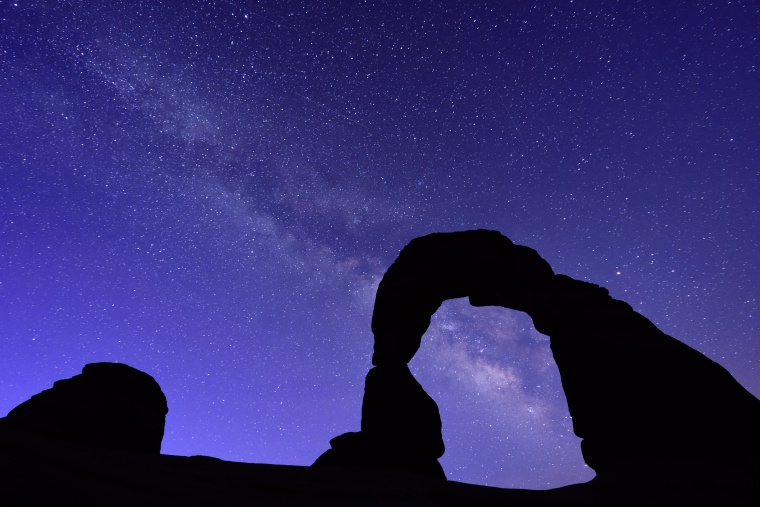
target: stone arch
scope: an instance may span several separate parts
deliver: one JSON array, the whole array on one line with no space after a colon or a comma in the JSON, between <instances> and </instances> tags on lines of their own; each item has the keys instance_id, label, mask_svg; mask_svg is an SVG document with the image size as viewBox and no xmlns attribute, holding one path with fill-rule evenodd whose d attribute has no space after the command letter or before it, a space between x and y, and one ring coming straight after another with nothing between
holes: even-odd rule
<instances>
[{"instance_id":1,"label":"stone arch","mask_svg":"<svg viewBox=\"0 0 760 507\"><path fill-rule=\"evenodd\" d=\"M443 454L438 407L413 378L406 365L417 351L432 316L444 300L465 297L475 306L499 306L528 313L538 331L549 336L552 353L557 364L576 436L581 437L584 460L603 478L638 477L642 469L668 476L676 462L686 477L706 470L721 481L738 470L757 470L754 461L760 450L760 401L740 385L723 367L662 331L626 303L610 297L607 289L555 273L535 250L515 244L496 231L477 230L429 235L412 240L388 269L378 288L372 321L375 338L372 369L367 377L361 432L342 435L331 441L333 448L318 459L315 465L354 465L409 469L445 477L436 460ZM394 413L390 406L404 407Z\"/></svg>"}]
</instances>

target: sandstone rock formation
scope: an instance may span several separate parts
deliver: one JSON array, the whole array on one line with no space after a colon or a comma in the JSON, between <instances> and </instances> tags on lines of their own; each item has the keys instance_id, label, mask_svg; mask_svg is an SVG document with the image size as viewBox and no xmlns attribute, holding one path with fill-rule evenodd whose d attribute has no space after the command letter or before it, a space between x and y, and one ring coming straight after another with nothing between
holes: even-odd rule
<instances>
[{"instance_id":1,"label":"sandstone rock formation","mask_svg":"<svg viewBox=\"0 0 760 507\"><path fill-rule=\"evenodd\" d=\"M159 455L167 402L157 383L150 376L123 364L99 363L86 365L81 375L58 382L0 418L0 476L3 480L2 505L74 504L87 505L328 505L332 506L381 505L449 506L670 504L689 505L760 505L760 468L755 460L759 450L760 402L733 379L725 369L688 346L668 336L624 302L615 300L601 287L556 274L534 250L516 245L495 231L468 231L419 237L403 250L380 284L372 323L376 338L373 368L367 376L360 431L333 438L332 447L311 467L236 463L200 456L186 457ZM474 306L496 305L527 312L538 330L549 335L577 435L583 438L583 456L599 475L588 483L541 491L500 489L447 481L437 460L444 452L438 406L414 379L406 364L416 351L433 313L445 299L468 296Z\"/></svg>"},{"instance_id":2,"label":"sandstone rock formation","mask_svg":"<svg viewBox=\"0 0 760 507\"><path fill-rule=\"evenodd\" d=\"M527 312L540 332L549 335L576 433L582 440L583 457L601 478L630 477L648 470L675 477L674 469L691 471L684 476L709 476L708 480L726 484L749 470L757 471L756 457L760 451L760 401L743 388L724 368L693 349L664 333L625 303L611 298L606 289L562 275L554 275L548 264L532 249L516 245L496 231L481 230L452 233L436 233L413 240L388 270L378 288L372 325L375 336L374 365L406 363L413 357L436 309L446 299L468 296L474 306L494 305Z\"/></svg>"},{"instance_id":3,"label":"sandstone rock formation","mask_svg":"<svg viewBox=\"0 0 760 507\"><path fill-rule=\"evenodd\" d=\"M445 474L437 460L444 452L439 411L437 405L414 378L405 363L375 367L367 374L362 410L361 431L343 434L331 440L331 449L318 458L313 467L332 466L374 468L411 471L445 479Z\"/></svg>"},{"instance_id":4,"label":"sandstone rock formation","mask_svg":"<svg viewBox=\"0 0 760 507\"><path fill-rule=\"evenodd\" d=\"M151 376L127 365L118 363L91 363L84 367L81 374L54 383L53 387L36 395L12 409L3 420L3 424L28 432L52 439L110 449L154 453L159 453L164 432L165 417L168 411L166 399L158 384Z\"/></svg>"},{"instance_id":5,"label":"sandstone rock formation","mask_svg":"<svg viewBox=\"0 0 760 507\"><path fill-rule=\"evenodd\" d=\"M692 348L660 331L652 322L634 311L628 304L610 297L607 289L558 274L551 288L534 301L529 313L537 329L551 337L551 348L561 376L576 434L583 439L582 448L584 459L600 475L654 461L672 463L680 461L742 468L755 466L760 447L760 402L734 379L726 369Z\"/></svg>"}]
</instances>

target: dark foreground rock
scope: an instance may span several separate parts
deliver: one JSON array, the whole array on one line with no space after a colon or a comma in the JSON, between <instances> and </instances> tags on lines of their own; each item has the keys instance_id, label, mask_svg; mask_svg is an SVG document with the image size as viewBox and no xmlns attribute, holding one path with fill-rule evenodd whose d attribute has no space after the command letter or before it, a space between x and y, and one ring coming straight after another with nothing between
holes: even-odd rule
<instances>
[{"instance_id":1,"label":"dark foreground rock","mask_svg":"<svg viewBox=\"0 0 760 507\"><path fill-rule=\"evenodd\" d=\"M496 231L477 230L452 233L437 233L415 239L405 247L386 273L378 288L372 323L375 340L373 365L408 363L419 347L432 315L445 299L468 297L474 306L500 306L529 313L538 331L549 335L576 435L583 439L582 450L585 462L598 473L597 483L616 490L634 487L644 481L706 491L712 488L744 488L755 493L760 483L757 458L760 454L760 401L740 385L725 368L662 331L626 303L610 297L606 288L553 273L548 264L533 249L516 245Z\"/></svg>"},{"instance_id":2,"label":"dark foreground rock","mask_svg":"<svg viewBox=\"0 0 760 507\"><path fill-rule=\"evenodd\" d=\"M92 363L85 366L79 375L55 382L53 387L33 396L10 411L4 423L39 435L59 440L118 450L159 453L164 432L165 418L168 411L166 399L157 382L149 375L127 365L118 363Z\"/></svg>"},{"instance_id":3,"label":"dark foreground rock","mask_svg":"<svg viewBox=\"0 0 760 507\"><path fill-rule=\"evenodd\" d=\"M318 467L330 466L378 468L414 472L444 479L445 475L437 459L444 454L444 445L441 430L441 420L437 404L423 389L413 376L405 364L381 366L371 369L366 378L365 391L362 408L361 431L343 434L331 440L331 449L318 458L313 466Z\"/></svg>"},{"instance_id":4,"label":"dark foreground rock","mask_svg":"<svg viewBox=\"0 0 760 507\"><path fill-rule=\"evenodd\" d=\"M605 288L557 274L551 288L535 300L529 313L538 331L549 335L552 352L560 373L576 435L583 438L582 450L585 461L601 476L609 474L620 476L619 468L628 469L631 462L650 463L653 468L660 463L672 465L661 467L666 474L678 463L708 463L714 469L739 470L756 468L760 451L760 401L736 381L727 370L694 349L666 334L624 302L611 298Z\"/></svg>"},{"instance_id":5,"label":"dark foreground rock","mask_svg":"<svg viewBox=\"0 0 760 507\"><path fill-rule=\"evenodd\" d=\"M501 507L505 506L616 505L738 505L756 506L759 497L746 494L741 488L721 487L695 489L675 484L654 483L646 478L628 481L626 487L605 485L596 481L544 491L501 489L440 480L425 475L376 469L330 467L322 468L228 462L208 457L187 457L120 451L56 441L10 428L0 419L0 481L3 485L0 505L161 506L336 506L426 506Z\"/></svg>"},{"instance_id":6,"label":"dark foreground rock","mask_svg":"<svg viewBox=\"0 0 760 507\"><path fill-rule=\"evenodd\" d=\"M21 405L0 421L0 505L274 505L387 506L618 505L760 505L760 402L733 379L723 367L663 332L621 300L614 300L604 288L554 273L534 250L516 245L495 231L468 231L463 233L435 234L414 240L401 254L380 283L373 321L375 336L374 368L367 374L361 431L334 438L330 449L311 467L302 467L233 463L210 458L159 455L167 402L152 377L124 365L101 363L86 366L82 374L60 382ZM445 299L467 296L475 306L495 305L527 312L540 332L548 334L585 460L598 474L591 482L545 491L507 490L446 481L437 459L444 452L438 408L405 366L419 347L432 314Z\"/></svg>"}]
</instances>

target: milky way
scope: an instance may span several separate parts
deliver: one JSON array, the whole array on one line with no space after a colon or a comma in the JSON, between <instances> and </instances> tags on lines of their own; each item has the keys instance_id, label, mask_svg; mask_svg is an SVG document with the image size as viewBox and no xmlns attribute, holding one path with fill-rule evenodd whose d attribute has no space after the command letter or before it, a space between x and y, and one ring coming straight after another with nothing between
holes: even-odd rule
<instances>
[{"instance_id":1,"label":"milky way","mask_svg":"<svg viewBox=\"0 0 760 507\"><path fill-rule=\"evenodd\" d=\"M358 430L364 379L373 349L370 322L375 289L385 270L409 239L432 232L489 227L538 250L558 272L603 285L667 332L726 366L753 394L760 394L758 313L760 196L760 9L755 2L713 3L698 1L674 8L657 2L596 3L574 2L206 2L0 2L0 333L0 414L92 361L122 361L154 375L166 393L170 409L162 452L183 455L205 454L238 461L308 465L342 432ZM583 463L548 342L524 315L500 309L472 308L463 300L447 302L437 314L410 368L441 408L447 451L441 461L450 479L508 487L548 488L593 478Z\"/></svg>"}]
</instances>

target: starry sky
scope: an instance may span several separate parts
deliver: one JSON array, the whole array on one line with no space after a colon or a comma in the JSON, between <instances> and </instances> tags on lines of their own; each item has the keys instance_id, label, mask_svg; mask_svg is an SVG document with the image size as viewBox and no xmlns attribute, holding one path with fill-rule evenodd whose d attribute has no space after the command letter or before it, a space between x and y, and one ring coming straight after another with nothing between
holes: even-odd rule
<instances>
[{"instance_id":1,"label":"starry sky","mask_svg":"<svg viewBox=\"0 0 760 507\"><path fill-rule=\"evenodd\" d=\"M363 384L373 351L370 324L375 291L382 274L409 239L432 232L489 227L539 251L558 272L603 285L670 334L719 362L756 396L760 394L760 255L760 5L753 1L309 1L65 1L0 1L0 414L93 361L122 361L155 376L170 402L163 452L249 462L307 465L329 447L329 438L359 428ZM441 307L409 367L440 407L447 450L441 461L450 479L504 487L547 488L588 480L594 473L584 465L546 338L525 315L498 308L473 308L459 299Z\"/></svg>"}]
</instances>

